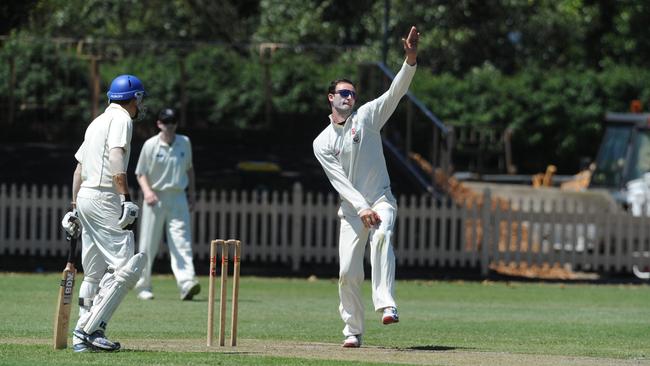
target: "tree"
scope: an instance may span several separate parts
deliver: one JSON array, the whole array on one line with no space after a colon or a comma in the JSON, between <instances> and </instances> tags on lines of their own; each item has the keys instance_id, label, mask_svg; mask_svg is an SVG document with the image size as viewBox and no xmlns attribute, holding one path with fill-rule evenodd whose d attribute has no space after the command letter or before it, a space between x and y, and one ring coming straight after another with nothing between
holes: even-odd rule
<instances>
[{"instance_id":1,"label":"tree","mask_svg":"<svg viewBox=\"0 0 650 366\"><path fill-rule=\"evenodd\" d=\"M7 35L14 29L22 27L28 21L29 15L29 9L33 7L37 0L28 0L24 1L7 1L0 3L0 35Z\"/></svg>"},{"instance_id":2,"label":"tree","mask_svg":"<svg viewBox=\"0 0 650 366\"><path fill-rule=\"evenodd\" d=\"M110 39L126 41L135 40L155 40L172 42L177 41L247 42L256 25L257 9L257 0L225 0L217 2L205 0L146 0L142 1L70 0L40 0L31 11L29 28L33 31L50 35L86 39Z\"/></svg>"}]
</instances>

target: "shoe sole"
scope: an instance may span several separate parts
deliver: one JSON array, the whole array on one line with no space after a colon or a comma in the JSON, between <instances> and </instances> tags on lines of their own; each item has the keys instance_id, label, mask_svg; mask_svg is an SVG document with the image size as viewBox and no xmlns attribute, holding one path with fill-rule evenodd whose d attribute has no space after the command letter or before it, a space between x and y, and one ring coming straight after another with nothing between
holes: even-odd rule
<instances>
[{"instance_id":1,"label":"shoe sole","mask_svg":"<svg viewBox=\"0 0 650 366\"><path fill-rule=\"evenodd\" d=\"M180 299L184 301L191 300L192 300L194 296L200 293L200 288L201 290L200 284L197 283L197 284L190 289L187 294Z\"/></svg>"},{"instance_id":2,"label":"shoe sole","mask_svg":"<svg viewBox=\"0 0 650 366\"><path fill-rule=\"evenodd\" d=\"M360 336L357 336L357 342L348 342L344 341L342 345L343 348L360 348L362 343L361 340Z\"/></svg>"},{"instance_id":3,"label":"shoe sole","mask_svg":"<svg viewBox=\"0 0 650 366\"><path fill-rule=\"evenodd\" d=\"M83 343L77 345L73 345L72 349L74 353L89 353L100 352L100 350L93 346Z\"/></svg>"},{"instance_id":4,"label":"shoe sole","mask_svg":"<svg viewBox=\"0 0 650 366\"><path fill-rule=\"evenodd\" d=\"M121 349L121 345L119 342L115 342L115 347L113 348L104 348L96 344L90 343L89 345L90 345L96 349L97 350L103 352L115 352L120 350ZM86 343L87 345L89 344L88 343Z\"/></svg>"},{"instance_id":5,"label":"shoe sole","mask_svg":"<svg viewBox=\"0 0 650 366\"><path fill-rule=\"evenodd\" d=\"M118 342L115 349L103 349L90 344L84 343L83 346L85 348L73 348L73 352L76 353L91 353L110 352L118 352L121 348L121 346Z\"/></svg>"},{"instance_id":6,"label":"shoe sole","mask_svg":"<svg viewBox=\"0 0 650 366\"><path fill-rule=\"evenodd\" d=\"M399 321L399 319L396 319L392 317L385 317L382 319L382 323L385 325L396 323L400 322Z\"/></svg>"}]
</instances>

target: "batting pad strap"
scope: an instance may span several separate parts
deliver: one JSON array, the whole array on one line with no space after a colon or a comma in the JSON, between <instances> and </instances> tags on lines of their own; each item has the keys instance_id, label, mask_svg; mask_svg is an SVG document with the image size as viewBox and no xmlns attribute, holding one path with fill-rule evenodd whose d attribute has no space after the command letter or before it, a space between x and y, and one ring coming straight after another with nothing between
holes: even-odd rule
<instances>
[{"instance_id":1,"label":"batting pad strap","mask_svg":"<svg viewBox=\"0 0 650 366\"><path fill-rule=\"evenodd\" d=\"M92 278L94 277L85 276L83 279L84 282L87 282L93 284L99 284L101 280L102 279Z\"/></svg>"},{"instance_id":2,"label":"batting pad strap","mask_svg":"<svg viewBox=\"0 0 650 366\"><path fill-rule=\"evenodd\" d=\"M88 308L92 307L94 300L93 302L93 298L79 298L79 306Z\"/></svg>"}]
</instances>

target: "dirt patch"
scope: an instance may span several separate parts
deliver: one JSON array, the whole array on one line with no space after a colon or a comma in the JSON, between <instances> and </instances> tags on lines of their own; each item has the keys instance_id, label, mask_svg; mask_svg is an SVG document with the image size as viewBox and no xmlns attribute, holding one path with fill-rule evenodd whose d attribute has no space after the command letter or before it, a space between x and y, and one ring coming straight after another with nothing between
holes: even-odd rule
<instances>
[{"instance_id":1,"label":"dirt patch","mask_svg":"<svg viewBox=\"0 0 650 366\"><path fill-rule=\"evenodd\" d=\"M581 272L574 271L568 266L562 266L558 263L551 265L544 263L542 265L532 264L522 261L518 263L514 262L504 263L502 260L497 263L490 263L489 268L500 275L533 279L558 280L599 280L599 275L595 273Z\"/></svg>"},{"instance_id":2,"label":"dirt patch","mask_svg":"<svg viewBox=\"0 0 650 366\"><path fill-rule=\"evenodd\" d=\"M214 352L245 355L270 356L293 358L375 362L400 364L469 366L478 365L498 365L502 366L515 365L542 366L570 365L575 366L596 366L615 365L619 366L636 365L650 365L650 360L628 360L620 359L521 354L494 352L483 352L452 349L446 347L426 346L407 348L388 348L367 346L357 349L344 349L339 344L260 340L246 339L239 340L237 347L221 347L217 346L207 347L204 340L190 339L158 340L124 339L122 343L125 350L171 352ZM48 340L38 340L26 338L0 339L3 344L49 344Z\"/></svg>"}]
</instances>

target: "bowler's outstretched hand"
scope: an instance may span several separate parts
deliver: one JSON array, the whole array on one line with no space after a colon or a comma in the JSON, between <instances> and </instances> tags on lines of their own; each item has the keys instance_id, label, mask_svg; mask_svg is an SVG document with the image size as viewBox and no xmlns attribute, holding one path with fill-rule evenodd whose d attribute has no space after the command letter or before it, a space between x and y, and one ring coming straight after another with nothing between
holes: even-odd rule
<instances>
[{"instance_id":1,"label":"bowler's outstretched hand","mask_svg":"<svg viewBox=\"0 0 650 366\"><path fill-rule=\"evenodd\" d=\"M406 56L406 61L409 65L414 66L417 62L417 48L420 34L417 30L415 26L412 26L408 35L406 39L402 38L403 43Z\"/></svg>"}]
</instances>

